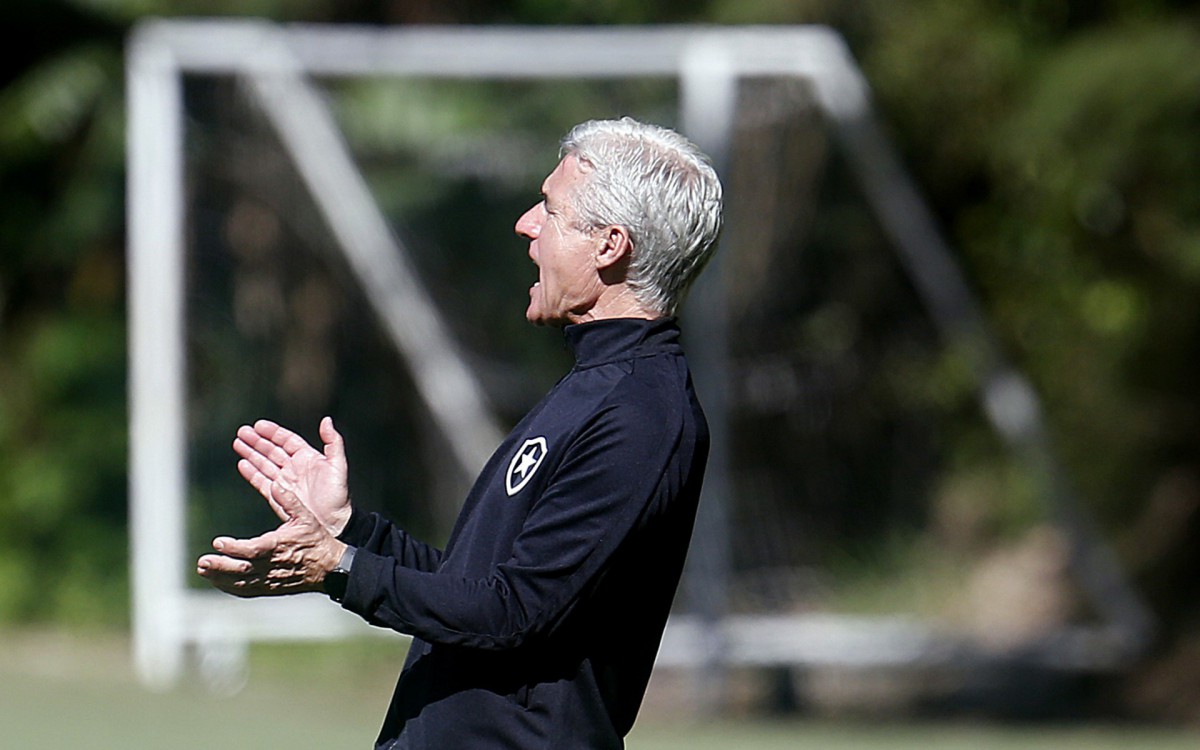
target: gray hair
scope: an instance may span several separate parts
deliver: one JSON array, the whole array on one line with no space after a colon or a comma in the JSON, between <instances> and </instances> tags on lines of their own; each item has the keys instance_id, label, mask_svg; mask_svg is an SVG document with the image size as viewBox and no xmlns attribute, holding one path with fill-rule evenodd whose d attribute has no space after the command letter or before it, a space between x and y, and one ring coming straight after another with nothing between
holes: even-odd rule
<instances>
[{"instance_id":1,"label":"gray hair","mask_svg":"<svg viewBox=\"0 0 1200 750\"><path fill-rule=\"evenodd\" d=\"M626 118L618 120L593 120L576 125L561 141L560 157L575 155L588 177L571 198L578 220L591 228L619 225L628 229L633 247L626 281L639 303L658 314L674 315L693 281L711 257L721 225L722 186L707 156L686 138L672 130Z\"/></svg>"}]
</instances>

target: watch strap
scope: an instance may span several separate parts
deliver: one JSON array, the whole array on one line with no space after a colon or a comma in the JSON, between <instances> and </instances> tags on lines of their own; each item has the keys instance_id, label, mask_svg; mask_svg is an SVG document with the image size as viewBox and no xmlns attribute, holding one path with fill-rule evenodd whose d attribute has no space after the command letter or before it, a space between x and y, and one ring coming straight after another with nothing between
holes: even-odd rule
<instances>
[{"instance_id":1,"label":"watch strap","mask_svg":"<svg viewBox=\"0 0 1200 750\"><path fill-rule=\"evenodd\" d=\"M336 567L327 573L323 582L323 590L334 601L339 603L343 601L348 583L348 579L353 566L356 550L354 546L347 546Z\"/></svg>"}]
</instances>

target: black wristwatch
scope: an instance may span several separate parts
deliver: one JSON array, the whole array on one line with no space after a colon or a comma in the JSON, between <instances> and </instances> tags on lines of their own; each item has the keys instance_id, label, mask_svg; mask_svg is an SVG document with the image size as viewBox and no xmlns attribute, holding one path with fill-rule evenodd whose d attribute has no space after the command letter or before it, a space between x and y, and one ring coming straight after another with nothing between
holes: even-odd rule
<instances>
[{"instance_id":1,"label":"black wristwatch","mask_svg":"<svg viewBox=\"0 0 1200 750\"><path fill-rule=\"evenodd\" d=\"M337 566L326 574L323 583L324 590L334 602L342 603L345 594L356 551L355 547L348 545Z\"/></svg>"}]
</instances>

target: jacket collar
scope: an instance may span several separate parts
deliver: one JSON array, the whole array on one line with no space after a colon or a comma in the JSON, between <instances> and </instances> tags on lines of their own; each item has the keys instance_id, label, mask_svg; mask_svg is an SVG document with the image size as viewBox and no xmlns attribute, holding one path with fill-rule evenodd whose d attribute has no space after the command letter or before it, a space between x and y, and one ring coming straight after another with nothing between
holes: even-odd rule
<instances>
[{"instance_id":1,"label":"jacket collar","mask_svg":"<svg viewBox=\"0 0 1200 750\"><path fill-rule=\"evenodd\" d=\"M652 320L625 318L606 319L565 326L563 334L575 357L577 367L588 367L615 361L626 360L663 353L681 353L682 349L679 341L680 331L675 317L663 317Z\"/></svg>"}]
</instances>

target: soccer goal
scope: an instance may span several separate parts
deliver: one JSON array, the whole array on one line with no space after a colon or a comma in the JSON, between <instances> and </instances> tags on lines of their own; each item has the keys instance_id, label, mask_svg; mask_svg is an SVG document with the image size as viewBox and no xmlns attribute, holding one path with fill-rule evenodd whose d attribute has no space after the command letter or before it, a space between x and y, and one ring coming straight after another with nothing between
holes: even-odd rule
<instances>
[{"instance_id":1,"label":"soccer goal","mask_svg":"<svg viewBox=\"0 0 1200 750\"><path fill-rule=\"evenodd\" d=\"M557 341L525 331L520 307L529 279L512 226L555 161L555 140L578 120L628 114L675 127L711 154L728 187L728 220L721 250L684 312L690 354L715 437L704 499L680 600L660 653L660 663L719 672L724 665L895 664L947 658L947 640L906 616L846 617L816 612L819 526L805 526L806 513L818 504L847 501L833 526L878 528L893 522L888 497L923 493L924 428L902 418L884 422L901 449L883 453L897 464L891 490L848 480L857 462L879 461L875 435L836 435L844 410L862 394L844 391L884 349L882 339L960 353L985 420L1005 448L1036 466L1043 496L1072 543L1082 584L1099 610L1104 629L1067 633L1044 658L1077 665L1113 664L1145 642L1150 623L1114 561L1057 475L1034 391L997 348L949 249L871 111L869 88L840 36L828 28L360 28L225 21L155 20L138 25L128 42L128 106L132 599L136 666L146 683L164 687L180 679L194 650L206 680L237 681L250 641L331 638L377 632L318 596L240 601L206 589L192 573L193 561L216 533L254 534L273 526L273 517L235 475L229 444L237 425L263 415L313 434L319 417L332 412L348 437L354 493L434 541L447 532L461 494L503 434L567 365ZM835 293L883 279L872 337L854 335L861 321ZM856 241L831 236L847 226L862 228Z\"/></svg>"}]
</instances>

